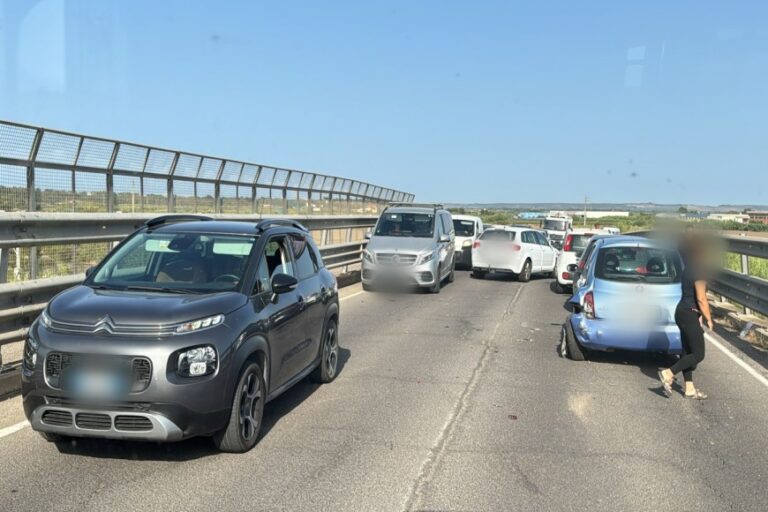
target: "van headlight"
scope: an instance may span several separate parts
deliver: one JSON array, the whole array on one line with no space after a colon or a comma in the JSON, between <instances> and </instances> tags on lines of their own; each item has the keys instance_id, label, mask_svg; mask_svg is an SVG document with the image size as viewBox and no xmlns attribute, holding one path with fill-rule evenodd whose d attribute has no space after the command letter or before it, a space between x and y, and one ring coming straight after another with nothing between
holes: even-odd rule
<instances>
[{"instance_id":1,"label":"van headlight","mask_svg":"<svg viewBox=\"0 0 768 512\"><path fill-rule=\"evenodd\" d=\"M430 252L425 254L421 256L420 264L423 264L428 262L434 259L437 253L437 251L432 251Z\"/></svg>"},{"instance_id":2,"label":"van headlight","mask_svg":"<svg viewBox=\"0 0 768 512\"><path fill-rule=\"evenodd\" d=\"M374 263L375 261L375 257L373 253L367 249L363 249L363 256L364 260L369 261L367 262Z\"/></svg>"},{"instance_id":3,"label":"van headlight","mask_svg":"<svg viewBox=\"0 0 768 512\"><path fill-rule=\"evenodd\" d=\"M223 322L224 318L223 314L216 315L184 323L178 324L175 330L176 335L200 330L218 325Z\"/></svg>"},{"instance_id":4,"label":"van headlight","mask_svg":"<svg viewBox=\"0 0 768 512\"><path fill-rule=\"evenodd\" d=\"M34 370L36 366L39 344L35 338L31 335L28 335L25 341L23 351L23 362L25 367L30 370Z\"/></svg>"},{"instance_id":5,"label":"van headlight","mask_svg":"<svg viewBox=\"0 0 768 512\"><path fill-rule=\"evenodd\" d=\"M212 374L216 370L217 364L217 355L213 346L206 345L183 350L178 353L176 368L177 374L182 377L198 377Z\"/></svg>"}]
</instances>

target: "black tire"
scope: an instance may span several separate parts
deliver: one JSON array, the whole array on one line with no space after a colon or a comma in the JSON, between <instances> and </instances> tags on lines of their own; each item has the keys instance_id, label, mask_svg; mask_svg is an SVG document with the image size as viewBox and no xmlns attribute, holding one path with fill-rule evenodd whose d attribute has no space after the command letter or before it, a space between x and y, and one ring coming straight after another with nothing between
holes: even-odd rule
<instances>
[{"instance_id":1,"label":"black tire","mask_svg":"<svg viewBox=\"0 0 768 512\"><path fill-rule=\"evenodd\" d=\"M581 347L576 339L572 326L569 319L567 319L563 326L561 333L561 343L559 351L562 356L566 356L572 360L577 361L584 361L586 358L585 350Z\"/></svg>"},{"instance_id":2,"label":"black tire","mask_svg":"<svg viewBox=\"0 0 768 512\"><path fill-rule=\"evenodd\" d=\"M555 280L554 285L554 289L555 293L562 294L566 293L564 287L556 280Z\"/></svg>"},{"instance_id":3,"label":"black tire","mask_svg":"<svg viewBox=\"0 0 768 512\"><path fill-rule=\"evenodd\" d=\"M442 280L440 276L441 276L442 270L441 266L438 266L436 275L435 282L429 289L430 294L431 293L436 294L440 293L442 285Z\"/></svg>"},{"instance_id":4,"label":"black tire","mask_svg":"<svg viewBox=\"0 0 768 512\"><path fill-rule=\"evenodd\" d=\"M532 264L530 259L525 261L522 271L517 276L519 282L526 282L530 281L531 277L532 269Z\"/></svg>"},{"instance_id":5,"label":"black tire","mask_svg":"<svg viewBox=\"0 0 768 512\"><path fill-rule=\"evenodd\" d=\"M447 282L449 283L453 283L455 279L455 271L456 265L455 260L454 258L454 263L451 269L451 271L447 278Z\"/></svg>"},{"instance_id":6,"label":"black tire","mask_svg":"<svg viewBox=\"0 0 768 512\"><path fill-rule=\"evenodd\" d=\"M374 291L373 287L372 285L363 283L362 285L362 289L365 291L369 291L370 292Z\"/></svg>"},{"instance_id":7,"label":"black tire","mask_svg":"<svg viewBox=\"0 0 768 512\"><path fill-rule=\"evenodd\" d=\"M221 451L235 453L243 453L254 447L258 441L261 427L266 396L266 387L264 383L263 372L259 364L255 362L249 362L242 371L235 389L229 422L225 428L213 436L214 445Z\"/></svg>"},{"instance_id":8,"label":"black tire","mask_svg":"<svg viewBox=\"0 0 768 512\"><path fill-rule=\"evenodd\" d=\"M478 279L484 279L486 274L485 272L478 270L472 270L472 277Z\"/></svg>"},{"instance_id":9,"label":"black tire","mask_svg":"<svg viewBox=\"0 0 768 512\"><path fill-rule=\"evenodd\" d=\"M338 372L339 355L338 332L338 328L335 319L330 319L327 324L323 333L323 338L320 350L320 362L317 368L311 373L309 377L312 382L319 383L328 383L334 380Z\"/></svg>"}]
</instances>

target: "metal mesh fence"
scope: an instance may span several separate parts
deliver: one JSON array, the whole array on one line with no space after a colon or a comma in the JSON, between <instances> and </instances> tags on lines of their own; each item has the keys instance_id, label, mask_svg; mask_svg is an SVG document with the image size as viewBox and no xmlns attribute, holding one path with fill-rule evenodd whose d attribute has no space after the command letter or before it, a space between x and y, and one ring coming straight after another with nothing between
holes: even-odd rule
<instances>
[{"instance_id":1,"label":"metal mesh fence","mask_svg":"<svg viewBox=\"0 0 768 512\"><path fill-rule=\"evenodd\" d=\"M289 214L376 214L389 200L412 202L413 195L349 179L181 152L0 121L0 211L101 212L171 212Z\"/></svg>"}]
</instances>

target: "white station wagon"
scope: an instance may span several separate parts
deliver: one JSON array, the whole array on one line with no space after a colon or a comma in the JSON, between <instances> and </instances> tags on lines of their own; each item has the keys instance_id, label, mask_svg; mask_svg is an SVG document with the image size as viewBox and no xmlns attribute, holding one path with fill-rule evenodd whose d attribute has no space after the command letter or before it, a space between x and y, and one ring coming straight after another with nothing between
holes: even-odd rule
<instances>
[{"instance_id":1,"label":"white station wagon","mask_svg":"<svg viewBox=\"0 0 768 512\"><path fill-rule=\"evenodd\" d=\"M498 229L486 229L474 243L472 251L472 275L477 278L482 278L489 273L502 273L516 275L521 282L527 282L533 274L543 274L552 275L556 267L557 252L541 232L527 227L506 226Z\"/></svg>"}]
</instances>

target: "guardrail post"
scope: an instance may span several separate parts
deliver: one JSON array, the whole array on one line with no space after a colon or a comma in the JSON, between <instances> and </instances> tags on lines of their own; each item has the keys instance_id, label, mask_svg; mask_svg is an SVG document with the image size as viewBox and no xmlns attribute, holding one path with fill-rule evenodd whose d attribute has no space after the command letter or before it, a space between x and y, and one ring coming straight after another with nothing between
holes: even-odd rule
<instances>
[{"instance_id":1,"label":"guardrail post","mask_svg":"<svg viewBox=\"0 0 768 512\"><path fill-rule=\"evenodd\" d=\"M0 283L4 283L8 282L8 275L9 257L10 247L5 249L0 249Z\"/></svg>"},{"instance_id":2,"label":"guardrail post","mask_svg":"<svg viewBox=\"0 0 768 512\"><path fill-rule=\"evenodd\" d=\"M741 254L741 273L745 275L749 275L749 257L745 254ZM751 309L745 306L744 305L745 315L751 315L752 313Z\"/></svg>"}]
</instances>

